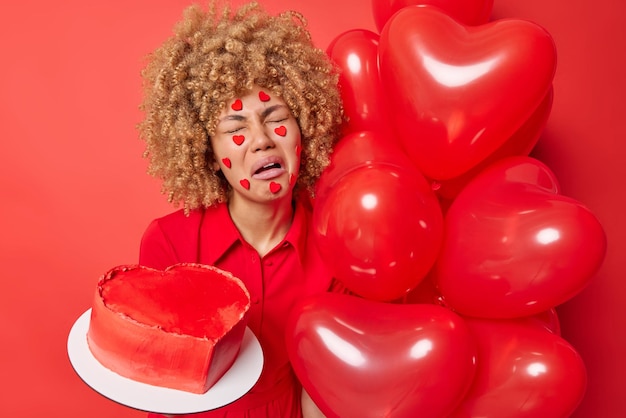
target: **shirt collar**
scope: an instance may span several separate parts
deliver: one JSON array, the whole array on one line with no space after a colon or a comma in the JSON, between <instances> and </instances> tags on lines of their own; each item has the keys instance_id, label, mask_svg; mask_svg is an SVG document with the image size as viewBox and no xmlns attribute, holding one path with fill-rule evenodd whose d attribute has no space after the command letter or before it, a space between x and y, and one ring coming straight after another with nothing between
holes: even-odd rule
<instances>
[{"instance_id":1,"label":"shirt collar","mask_svg":"<svg viewBox=\"0 0 626 418\"><path fill-rule=\"evenodd\" d=\"M202 260L206 264L214 265L233 245L239 241L243 243L243 238L231 219L226 202L204 209L200 229L200 239L198 244ZM293 246L301 264L304 260L306 249L309 219L309 211L305 205L296 198L294 218L291 226L280 245L286 242Z\"/></svg>"},{"instance_id":2,"label":"shirt collar","mask_svg":"<svg viewBox=\"0 0 626 418\"><path fill-rule=\"evenodd\" d=\"M214 206L204 209L203 215L200 228L199 251L200 257L205 264L214 265L225 252L241 238L240 234L230 217L227 205L226 203L221 203Z\"/></svg>"}]
</instances>

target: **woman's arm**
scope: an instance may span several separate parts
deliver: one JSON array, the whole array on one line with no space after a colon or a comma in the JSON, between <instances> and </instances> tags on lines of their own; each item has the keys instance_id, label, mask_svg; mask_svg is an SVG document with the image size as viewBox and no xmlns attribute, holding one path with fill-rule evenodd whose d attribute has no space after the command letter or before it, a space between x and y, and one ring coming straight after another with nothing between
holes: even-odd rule
<instances>
[{"instance_id":1,"label":"woman's arm","mask_svg":"<svg viewBox=\"0 0 626 418\"><path fill-rule=\"evenodd\" d=\"M302 412L303 418L325 418L325 416L313 401L304 388L302 389L301 402Z\"/></svg>"}]
</instances>

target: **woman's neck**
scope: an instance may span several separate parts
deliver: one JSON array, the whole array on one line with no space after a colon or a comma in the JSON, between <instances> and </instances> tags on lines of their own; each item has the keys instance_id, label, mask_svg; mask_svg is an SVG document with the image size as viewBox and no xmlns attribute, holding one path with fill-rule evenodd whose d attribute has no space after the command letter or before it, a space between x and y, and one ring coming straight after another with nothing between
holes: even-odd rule
<instances>
[{"instance_id":1,"label":"woman's neck","mask_svg":"<svg viewBox=\"0 0 626 418\"><path fill-rule=\"evenodd\" d=\"M243 237L259 254L262 257L268 253L279 243L284 239L291 225L293 219L294 211L291 198L285 198L275 202L264 202L262 203L239 199L231 199L228 205L231 218Z\"/></svg>"}]
</instances>

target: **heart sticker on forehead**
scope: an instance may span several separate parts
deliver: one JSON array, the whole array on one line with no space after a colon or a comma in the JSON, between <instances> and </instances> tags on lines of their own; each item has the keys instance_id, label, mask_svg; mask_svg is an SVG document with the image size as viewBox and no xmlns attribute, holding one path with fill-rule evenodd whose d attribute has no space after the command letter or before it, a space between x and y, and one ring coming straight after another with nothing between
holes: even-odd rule
<instances>
[{"instance_id":1,"label":"heart sticker on forehead","mask_svg":"<svg viewBox=\"0 0 626 418\"><path fill-rule=\"evenodd\" d=\"M240 99L236 99L232 104L231 107L233 110L238 111L242 110L243 106L242 102Z\"/></svg>"},{"instance_id":2,"label":"heart sticker on forehead","mask_svg":"<svg viewBox=\"0 0 626 418\"><path fill-rule=\"evenodd\" d=\"M262 102L266 102L270 100L270 96L266 93L264 91L260 91L259 94L259 98Z\"/></svg>"},{"instance_id":3,"label":"heart sticker on forehead","mask_svg":"<svg viewBox=\"0 0 626 418\"><path fill-rule=\"evenodd\" d=\"M287 132L286 127L282 125L276 128L275 128L274 132L278 135L283 137L286 136Z\"/></svg>"},{"instance_id":4,"label":"heart sticker on forehead","mask_svg":"<svg viewBox=\"0 0 626 418\"><path fill-rule=\"evenodd\" d=\"M234 135L232 138L234 142L236 145L240 145L244 142L245 138L243 135Z\"/></svg>"}]
</instances>

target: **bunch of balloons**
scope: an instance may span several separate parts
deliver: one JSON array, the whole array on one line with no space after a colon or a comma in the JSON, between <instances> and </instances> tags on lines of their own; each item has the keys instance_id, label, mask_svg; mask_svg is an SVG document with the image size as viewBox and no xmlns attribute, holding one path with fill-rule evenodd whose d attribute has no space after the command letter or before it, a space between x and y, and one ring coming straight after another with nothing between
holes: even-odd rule
<instances>
[{"instance_id":1,"label":"bunch of balloons","mask_svg":"<svg viewBox=\"0 0 626 418\"><path fill-rule=\"evenodd\" d=\"M600 267L606 251L606 234L595 216L580 203L561 194L556 177L545 164L528 156L545 127L552 105L556 50L551 34L533 22L514 19L489 20L493 0L371 0L379 33L356 29L340 34L327 50L342 72L340 81L348 122L327 170L320 179L313 218L317 244L334 275L351 293L318 295L299 302L289 318L286 345L296 373L311 397L328 417L567 417L579 405L586 387L586 367L575 349L561 337L555 308L581 291Z\"/></svg>"}]
</instances>

